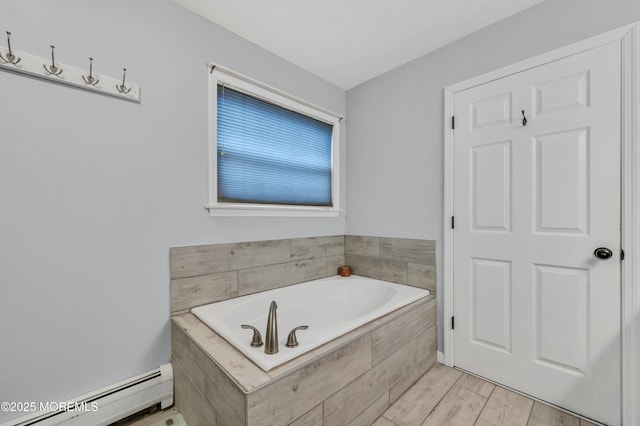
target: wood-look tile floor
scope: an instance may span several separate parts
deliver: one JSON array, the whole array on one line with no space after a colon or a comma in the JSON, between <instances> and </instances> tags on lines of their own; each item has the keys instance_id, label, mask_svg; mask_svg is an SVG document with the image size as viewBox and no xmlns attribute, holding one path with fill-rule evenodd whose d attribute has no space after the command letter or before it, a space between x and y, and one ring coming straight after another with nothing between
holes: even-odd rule
<instances>
[{"instance_id":1,"label":"wood-look tile floor","mask_svg":"<svg viewBox=\"0 0 640 426\"><path fill-rule=\"evenodd\" d=\"M372 426L553 426L557 425L568 426L593 426L593 424L511 391L455 369L436 363L433 367L384 412ZM178 412L172 408L126 424L130 426L149 426L158 424Z\"/></svg>"},{"instance_id":2,"label":"wood-look tile floor","mask_svg":"<svg viewBox=\"0 0 640 426\"><path fill-rule=\"evenodd\" d=\"M511 391L455 369L437 363L432 368L383 413L373 426L501 426L551 426L555 425L574 426L592 426L593 424Z\"/></svg>"}]
</instances>

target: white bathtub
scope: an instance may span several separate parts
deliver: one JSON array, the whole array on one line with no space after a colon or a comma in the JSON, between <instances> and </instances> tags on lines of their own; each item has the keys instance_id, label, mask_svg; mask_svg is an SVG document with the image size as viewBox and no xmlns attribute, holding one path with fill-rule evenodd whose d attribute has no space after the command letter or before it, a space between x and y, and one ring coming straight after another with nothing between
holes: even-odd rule
<instances>
[{"instance_id":1,"label":"white bathtub","mask_svg":"<svg viewBox=\"0 0 640 426\"><path fill-rule=\"evenodd\" d=\"M335 276L236 298L199 307L192 309L192 313L243 353L263 370L267 371L366 323L428 295L430 291L421 289L358 276L345 277ZM271 355L264 354L264 347L254 348L250 346L252 331L240 328L241 324L251 325L259 329L264 341L268 313L271 300L277 302L277 309L279 353ZM299 346L289 349L285 345L288 334L295 326L308 325L309 329L296 331Z\"/></svg>"}]
</instances>

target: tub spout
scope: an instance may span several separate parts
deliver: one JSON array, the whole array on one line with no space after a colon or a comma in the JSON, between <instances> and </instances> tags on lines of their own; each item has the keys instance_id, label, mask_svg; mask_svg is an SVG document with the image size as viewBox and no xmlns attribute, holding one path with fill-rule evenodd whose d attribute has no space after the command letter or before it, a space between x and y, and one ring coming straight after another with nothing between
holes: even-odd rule
<instances>
[{"instance_id":1,"label":"tub spout","mask_svg":"<svg viewBox=\"0 0 640 426\"><path fill-rule=\"evenodd\" d=\"M277 305L275 301L271 301L267 323L265 343L265 354L274 354L279 351L278 344L277 318L276 313Z\"/></svg>"}]
</instances>

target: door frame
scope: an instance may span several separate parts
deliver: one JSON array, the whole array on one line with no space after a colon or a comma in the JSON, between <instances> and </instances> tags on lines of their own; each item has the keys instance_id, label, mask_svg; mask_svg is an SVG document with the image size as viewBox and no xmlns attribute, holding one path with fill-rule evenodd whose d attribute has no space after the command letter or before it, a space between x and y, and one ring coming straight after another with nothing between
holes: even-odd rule
<instances>
[{"instance_id":1,"label":"door frame","mask_svg":"<svg viewBox=\"0 0 640 426\"><path fill-rule=\"evenodd\" d=\"M621 266L621 417L623 425L640 425L640 406L636 405L640 398L640 359L637 355L640 350L640 126L637 118L640 113L640 21L605 33L446 87L444 91L444 231L443 259L444 263L443 307L444 349L438 360L448 366L454 367L454 342L450 319L454 313L453 280L454 271L453 258L453 230L448 219L455 215L453 203L453 178L454 174L453 153L454 132L452 128L452 117L454 113L454 96L458 92L613 42L620 42L622 48L621 69L621 246L626 256Z\"/></svg>"}]
</instances>

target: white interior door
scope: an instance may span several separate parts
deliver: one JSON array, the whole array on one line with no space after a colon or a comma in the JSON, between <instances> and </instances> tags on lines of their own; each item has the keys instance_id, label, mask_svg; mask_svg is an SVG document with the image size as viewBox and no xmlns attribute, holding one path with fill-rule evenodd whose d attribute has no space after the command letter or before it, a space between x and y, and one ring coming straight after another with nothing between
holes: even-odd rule
<instances>
[{"instance_id":1,"label":"white interior door","mask_svg":"<svg viewBox=\"0 0 640 426\"><path fill-rule=\"evenodd\" d=\"M620 422L620 45L613 43L454 94L455 112L453 202L456 226L453 232L454 268L454 362L456 366L593 419L616 426ZM594 251L601 246L611 251L611 259L596 258Z\"/></svg>"}]
</instances>

